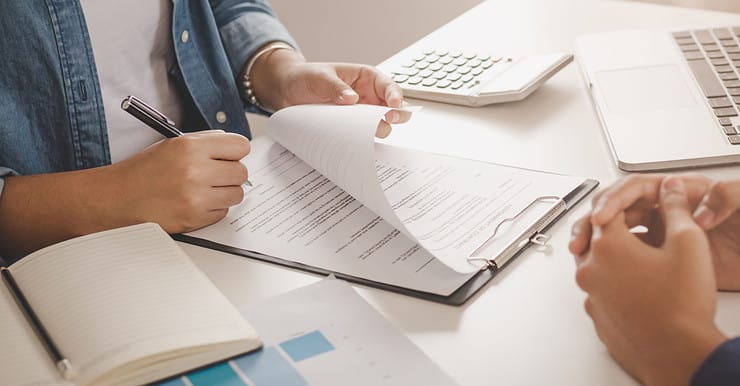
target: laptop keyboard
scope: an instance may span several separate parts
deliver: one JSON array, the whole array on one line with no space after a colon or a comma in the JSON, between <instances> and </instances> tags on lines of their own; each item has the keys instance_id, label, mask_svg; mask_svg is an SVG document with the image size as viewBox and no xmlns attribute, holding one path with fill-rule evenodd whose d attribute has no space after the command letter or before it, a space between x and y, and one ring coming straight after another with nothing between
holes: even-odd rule
<instances>
[{"instance_id":1,"label":"laptop keyboard","mask_svg":"<svg viewBox=\"0 0 740 386\"><path fill-rule=\"evenodd\" d=\"M686 60L716 117L729 143L740 146L740 119L737 112L740 107L740 27L729 28L707 29L673 32L674 39L683 53Z\"/></svg>"}]
</instances>

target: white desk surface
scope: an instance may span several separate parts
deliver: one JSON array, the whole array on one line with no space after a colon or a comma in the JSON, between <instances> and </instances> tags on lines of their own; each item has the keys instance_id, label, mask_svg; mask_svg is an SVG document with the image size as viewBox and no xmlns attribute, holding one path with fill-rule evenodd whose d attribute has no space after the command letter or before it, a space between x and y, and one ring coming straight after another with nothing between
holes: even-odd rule
<instances>
[{"instance_id":1,"label":"white desk surface","mask_svg":"<svg viewBox=\"0 0 740 386\"><path fill-rule=\"evenodd\" d=\"M584 295L574 283L574 262L567 250L571 223L591 206L584 202L551 229L551 250L548 254L529 249L496 277L475 297L463 307L447 306L388 292L358 286L359 293L462 385L635 385L634 381L615 364L595 334L590 320L583 310ZM531 168L592 177L607 185L621 174L615 167L579 72L578 64L574 62L554 77L538 91L522 102L481 108L464 108L428 102L411 101L426 106L409 124L397 127L387 142L421 149ZM585 0L488 0L409 48L448 47L523 55L529 53L556 51L573 52L575 36L590 32L635 28L740 25L740 15L668 7L622 1ZM245 304L317 281L318 277L232 255L183 244L185 250L235 304ZM721 293L719 297L718 324L728 335L740 335L740 294ZM740 176L740 166L697 170L713 177ZM259 129L265 121L257 119L253 125Z\"/></svg>"}]
</instances>

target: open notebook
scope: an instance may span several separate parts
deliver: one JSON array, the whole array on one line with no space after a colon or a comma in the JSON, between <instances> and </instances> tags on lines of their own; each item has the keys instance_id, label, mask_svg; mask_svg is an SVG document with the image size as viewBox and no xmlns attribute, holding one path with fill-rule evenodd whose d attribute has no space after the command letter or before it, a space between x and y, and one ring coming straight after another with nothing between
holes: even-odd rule
<instances>
[{"instance_id":1,"label":"open notebook","mask_svg":"<svg viewBox=\"0 0 740 386\"><path fill-rule=\"evenodd\" d=\"M0 283L0 376L3 385L138 385L155 381L187 370L259 348L261 344L255 332L225 297L189 259L169 236L157 224L141 224L75 238L32 253L9 267L13 277L58 349L71 363L77 375L71 380L63 379L42 342L23 312L6 283Z\"/></svg>"},{"instance_id":2,"label":"open notebook","mask_svg":"<svg viewBox=\"0 0 740 386\"><path fill-rule=\"evenodd\" d=\"M534 238L543 240L540 233L596 186L598 182L584 178L553 174L405 149L376 142L373 137L378 124L389 108L366 105L341 106L325 105L303 105L280 110L268 120L268 136L253 139L251 153L243 160L248 166L253 187L248 189L242 203L231 208L226 218L211 226L177 237L184 241L323 274L332 273L344 279L451 304L462 304Z\"/></svg>"}]
</instances>

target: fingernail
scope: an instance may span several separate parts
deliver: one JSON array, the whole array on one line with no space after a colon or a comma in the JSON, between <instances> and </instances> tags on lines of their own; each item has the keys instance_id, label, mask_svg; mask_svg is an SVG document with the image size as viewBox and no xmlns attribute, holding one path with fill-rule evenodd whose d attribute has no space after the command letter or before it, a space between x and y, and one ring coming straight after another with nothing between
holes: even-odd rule
<instances>
[{"instance_id":1,"label":"fingernail","mask_svg":"<svg viewBox=\"0 0 740 386\"><path fill-rule=\"evenodd\" d=\"M399 112L395 111L389 111L387 114L388 123L398 123L400 120L400 116Z\"/></svg>"},{"instance_id":2,"label":"fingernail","mask_svg":"<svg viewBox=\"0 0 740 386\"><path fill-rule=\"evenodd\" d=\"M341 102L345 102L351 100L352 100L356 97L358 97L358 95L354 90L350 89L344 89L339 97L339 101Z\"/></svg>"},{"instance_id":3,"label":"fingernail","mask_svg":"<svg viewBox=\"0 0 740 386\"><path fill-rule=\"evenodd\" d=\"M696 210L693 215L696 222L703 228L709 227L714 220L716 215L711 209L703 204L701 204Z\"/></svg>"},{"instance_id":4,"label":"fingernail","mask_svg":"<svg viewBox=\"0 0 740 386\"><path fill-rule=\"evenodd\" d=\"M392 88L389 88L385 95L386 104L391 107L401 107L402 103L400 95L397 91Z\"/></svg>"},{"instance_id":5,"label":"fingernail","mask_svg":"<svg viewBox=\"0 0 740 386\"><path fill-rule=\"evenodd\" d=\"M679 193L683 193L684 191L684 185L681 179L679 178L668 177L664 182L663 186L666 191L670 192Z\"/></svg>"}]
</instances>

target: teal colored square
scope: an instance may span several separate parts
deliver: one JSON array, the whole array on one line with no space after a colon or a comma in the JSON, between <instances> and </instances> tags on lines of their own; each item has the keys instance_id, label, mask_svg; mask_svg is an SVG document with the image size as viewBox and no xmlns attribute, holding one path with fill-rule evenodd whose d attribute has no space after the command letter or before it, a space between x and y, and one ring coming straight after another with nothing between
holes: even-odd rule
<instances>
[{"instance_id":1,"label":"teal colored square","mask_svg":"<svg viewBox=\"0 0 740 386\"><path fill-rule=\"evenodd\" d=\"M293 361L298 362L315 356L327 352L334 350L334 347L319 330L309 333L278 344L288 356L289 355Z\"/></svg>"},{"instance_id":2,"label":"teal colored square","mask_svg":"<svg viewBox=\"0 0 740 386\"><path fill-rule=\"evenodd\" d=\"M213 366L211 366L187 375L187 377L193 386L245 386L245 384L230 366L228 362L224 362Z\"/></svg>"}]
</instances>

